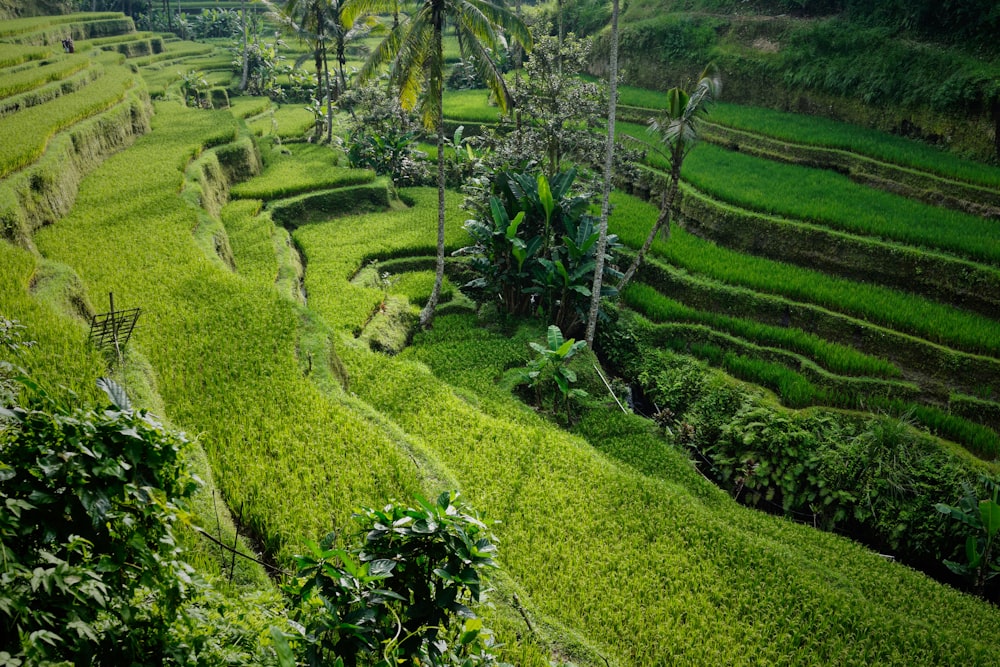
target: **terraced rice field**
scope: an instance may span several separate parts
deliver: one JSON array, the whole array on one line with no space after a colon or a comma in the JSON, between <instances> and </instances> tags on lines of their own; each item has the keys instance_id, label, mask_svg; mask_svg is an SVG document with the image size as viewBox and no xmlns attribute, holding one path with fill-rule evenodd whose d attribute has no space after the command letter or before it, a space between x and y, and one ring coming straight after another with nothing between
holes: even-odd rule
<instances>
[{"instance_id":1,"label":"terraced rice field","mask_svg":"<svg viewBox=\"0 0 1000 667\"><path fill-rule=\"evenodd\" d=\"M434 250L436 192L414 188L375 213L355 211L390 202L385 181L343 165L343 157L327 147L281 143L309 132L298 111L240 98L229 111L182 108L170 70L217 57L202 45L166 42L161 53L130 58L140 75L99 47L128 42L125 35L81 53L85 66L43 65L45 47L0 42L1 89L19 96L93 70L93 79L76 91L33 105L46 130L16 151L21 111L0 118L7 169L0 174L0 313L23 321L39 344L27 362L32 373L91 396L110 359L86 344L87 320L113 291L118 304L143 307L142 323L130 345L131 386L175 425L197 435L223 495L268 557L287 564L304 543L346 523L353 508L455 487L498 524L503 566L487 615L519 665L546 665L551 657L585 665L732 664L997 664L998 610L838 536L742 507L696 472L688 456L639 415L594 409L569 432L511 395L508 373L527 362L538 326L490 327L452 285L436 326L395 357L373 352L366 338L393 304L411 312L428 293L428 261ZM871 411L906 413L953 444L905 432L906 451L935 471L991 471L1000 448L990 420L1000 406L1000 322L988 306L966 308L958 286L921 292L768 256L768 240L715 242L707 230L725 225L704 205L699 226L681 217L622 301L637 314L637 336L657 343L656 358L672 349L752 383L755 400L801 408L834 407L863 427ZM973 266L985 281L998 264L991 249L997 238L985 217L898 198L800 166L701 145L688 163L685 199L701 195L752 220L769 216L788 222L791 237L807 226L918 256L946 256L956 274L941 273L940 281L963 280L959 267ZM108 150L79 157L71 151L130 95L140 98L126 115L146 113ZM656 208L635 196L617 192L611 228L632 249L639 245ZM492 109L471 92L451 99L452 122L490 119ZM466 244L460 194L448 193L447 245L451 251ZM37 20L0 28L0 38L58 30ZM791 425L824 421L816 410L781 412ZM896 154L842 143L830 146L886 161ZM979 245L951 233L965 227L978 229ZM891 201L879 215L861 220L879 201ZM382 271L406 273L398 282L378 280ZM38 200L66 199L39 214ZM908 169L920 169L922 158L898 159ZM64 110L79 91L91 101ZM814 209L800 208L805 183ZM841 253L832 246L812 248L818 254ZM797 142L792 130L774 139Z\"/></svg>"}]
</instances>

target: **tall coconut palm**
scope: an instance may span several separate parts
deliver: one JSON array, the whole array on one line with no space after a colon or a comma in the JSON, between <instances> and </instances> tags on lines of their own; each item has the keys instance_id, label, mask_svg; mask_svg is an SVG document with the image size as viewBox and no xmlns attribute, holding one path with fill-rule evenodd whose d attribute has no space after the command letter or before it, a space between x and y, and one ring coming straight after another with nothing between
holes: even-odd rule
<instances>
[{"instance_id":1,"label":"tall coconut palm","mask_svg":"<svg viewBox=\"0 0 1000 667\"><path fill-rule=\"evenodd\" d=\"M444 273L444 254L445 188L443 102L444 78L443 36L446 23L450 23L457 33L463 59L474 62L480 75L492 91L502 111L506 112L513 104L513 99L491 54L506 46L505 32L526 48L530 48L531 37L524 23L506 8L487 0L419 0L414 12L394 26L383 41L372 53L359 73L359 83L368 81L387 65L391 81L398 91L401 105L409 110L420 104L425 126L437 134L438 229L436 275L431 295L420 315L420 325L430 327L439 297ZM392 13L396 0L351 0L351 4L362 13Z\"/></svg>"},{"instance_id":2,"label":"tall coconut palm","mask_svg":"<svg viewBox=\"0 0 1000 667\"><path fill-rule=\"evenodd\" d=\"M610 195L613 167L615 138L618 66L618 38L619 0L613 0L610 39L608 130L603 177L602 205L599 229L599 238L595 256L596 260L585 339L588 346L593 347L600 304L603 289L603 276L607 245L608 223L610 211Z\"/></svg>"},{"instance_id":3,"label":"tall coconut palm","mask_svg":"<svg viewBox=\"0 0 1000 667\"><path fill-rule=\"evenodd\" d=\"M312 45L318 83L324 92L327 102L327 127L331 127L332 115L332 107L331 86L327 53L327 42L331 35L331 0L285 0L279 3L264 0L278 22L295 33L299 40ZM301 59L296 65L301 65Z\"/></svg>"},{"instance_id":4,"label":"tall coconut palm","mask_svg":"<svg viewBox=\"0 0 1000 667\"><path fill-rule=\"evenodd\" d=\"M679 87L667 91L667 107L661 119L651 119L650 130L658 135L662 148L651 144L647 145L666 157L671 167L668 185L661 197L659 214L645 241L619 284L619 291L623 291L634 275L660 230L669 238L669 224L679 186L681 167L686 156L697 142L700 136L700 120L707 112L708 104L721 93L721 79L718 69L711 63L702 74L694 91L690 94Z\"/></svg>"}]
</instances>

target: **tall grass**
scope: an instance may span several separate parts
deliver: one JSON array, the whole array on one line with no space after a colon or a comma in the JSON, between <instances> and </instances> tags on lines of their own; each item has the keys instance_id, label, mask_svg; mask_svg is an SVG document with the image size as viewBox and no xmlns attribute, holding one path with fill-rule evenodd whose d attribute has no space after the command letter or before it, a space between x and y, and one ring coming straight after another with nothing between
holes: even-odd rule
<instances>
[{"instance_id":1,"label":"tall grass","mask_svg":"<svg viewBox=\"0 0 1000 667\"><path fill-rule=\"evenodd\" d=\"M374 180L375 174L371 170L346 168L337 166L338 154L325 145L301 144L291 144L286 148L287 154L276 151L274 155L268 158L266 167L262 175L232 187L231 195L237 198L262 199L268 201L300 194L308 191L368 183Z\"/></svg>"},{"instance_id":2,"label":"tall grass","mask_svg":"<svg viewBox=\"0 0 1000 667\"><path fill-rule=\"evenodd\" d=\"M485 89L474 89L472 90L449 90L445 92L443 103L444 117L450 120L465 121L480 123L494 123L500 120L500 110L495 104L490 102L490 91Z\"/></svg>"},{"instance_id":3,"label":"tall grass","mask_svg":"<svg viewBox=\"0 0 1000 667\"><path fill-rule=\"evenodd\" d=\"M434 256L436 240L436 217L430 213L436 205L437 191L429 188L404 190L404 197L414 204L409 208L359 216L347 216L330 221L305 225L295 230L292 236L302 249L308 266L305 285L311 308L315 310L335 329L358 333L384 298L384 292L378 288L350 283L350 279L369 261L406 256ZM467 213L460 207L462 196L448 191L446 199L446 251L450 252L466 244L469 237L462 226Z\"/></svg>"},{"instance_id":4,"label":"tall grass","mask_svg":"<svg viewBox=\"0 0 1000 667\"><path fill-rule=\"evenodd\" d=\"M933 250L942 250L1000 266L1000 228L992 221L968 214L925 204L855 183L845 176L831 171L782 163L727 150L710 144L703 144L684 161L683 177L697 188L721 200L760 212L814 222L850 232L897 241ZM651 165L664 170L670 168L661 157L652 153L647 157ZM645 137L645 130L639 126L623 124L623 130L639 137Z\"/></svg>"},{"instance_id":5,"label":"tall grass","mask_svg":"<svg viewBox=\"0 0 1000 667\"><path fill-rule=\"evenodd\" d=\"M311 111L301 106L286 105L261 116L249 122L248 127L258 136L276 136L282 139L291 139L302 138L316 123Z\"/></svg>"},{"instance_id":6,"label":"tall grass","mask_svg":"<svg viewBox=\"0 0 1000 667\"><path fill-rule=\"evenodd\" d=\"M33 68L23 70L6 75L0 71L0 98L6 97L34 89L48 83L61 80L87 67L90 63L89 59L81 55L73 54Z\"/></svg>"},{"instance_id":7,"label":"tall grass","mask_svg":"<svg viewBox=\"0 0 1000 667\"><path fill-rule=\"evenodd\" d=\"M200 249L191 232L198 224L198 211L177 196L185 163L205 145L236 130L236 123L229 113L182 109L171 103L158 104L152 133L139 139L132 148L111 158L83 182L74 213L35 236L41 252L77 269L92 295L115 291L116 303L143 308L142 322L131 343L148 356L171 420L198 435L207 452L225 497L269 552L284 560L301 548L303 538L324 534L336 525L345 525L353 506L413 495L417 488L415 469L382 429L347 405L347 399L323 392L305 376L306 364L301 310L274 289L262 289L260 283L230 272ZM333 361L328 334L316 331L314 375Z\"/></svg>"},{"instance_id":8,"label":"tall grass","mask_svg":"<svg viewBox=\"0 0 1000 667\"><path fill-rule=\"evenodd\" d=\"M1000 329L993 319L963 311L928 299L866 283L860 283L832 277L817 271L739 253L700 239L674 225L669 242L657 238L652 247L653 254L677 266L721 281L818 305L836 312L846 313L896 330L917 335L931 341L966 351L994 356L1000 355ZM627 195L615 194L615 210L610 222L611 228L627 246L640 247L657 214L657 207Z\"/></svg>"},{"instance_id":9,"label":"tall grass","mask_svg":"<svg viewBox=\"0 0 1000 667\"><path fill-rule=\"evenodd\" d=\"M708 118L708 122L793 143L848 151L885 162L927 172L955 180L992 188L1000 187L1000 168L961 158L957 155L922 142L875 130L818 116L785 112L772 109L722 102L713 103ZM631 86L619 86L620 105L648 110L651 118L666 107L666 96L662 92Z\"/></svg>"}]
</instances>

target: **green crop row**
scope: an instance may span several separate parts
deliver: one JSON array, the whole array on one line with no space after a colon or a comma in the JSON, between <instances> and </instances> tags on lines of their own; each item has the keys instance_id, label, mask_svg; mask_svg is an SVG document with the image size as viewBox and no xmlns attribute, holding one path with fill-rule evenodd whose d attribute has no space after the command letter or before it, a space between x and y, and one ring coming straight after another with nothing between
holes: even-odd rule
<instances>
[{"instance_id":1,"label":"green crop row","mask_svg":"<svg viewBox=\"0 0 1000 667\"><path fill-rule=\"evenodd\" d=\"M221 216L233 254L236 271L254 283L264 287L270 287L275 284L278 272L278 266L273 232L277 229L269 217L259 217L262 207L262 202L255 200L240 200L231 202L222 209Z\"/></svg>"},{"instance_id":2,"label":"green crop row","mask_svg":"<svg viewBox=\"0 0 1000 667\"><path fill-rule=\"evenodd\" d=\"M18 43L40 45L51 45L65 38L71 38L76 41L81 41L134 32L134 24L131 18L121 15L102 19L95 19L91 16L79 17L83 20L63 22L49 25L33 32L21 33L15 36L8 37L9 40Z\"/></svg>"},{"instance_id":3,"label":"green crop row","mask_svg":"<svg viewBox=\"0 0 1000 667\"><path fill-rule=\"evenodd\" d=\"M245 119L260 115L270 109L271 103L269 99L263 97L241 96L241 97L230 97L230 111L235 117Z\"/></svg>"},{"instance_id":4,"label":"green crop row","mask_svg":"<svg viewBox=\"0 0 1000 667\"><path fill-rule=\"evenodd\" d=\"M114 291L117 305L143 308L140 323L131 343L147 355L172 421L200 435L224 495L268 551L286 561L306 538L322 535L336 525L345 525L352 507L394 497L410 497L416 489L414 468L380 429L336 397L325 393L303 375L304 364L296 354L304 340L301 309L278 293L207 258L192 236L200 212L177 195L187 161L209 144L235 131L236 123L229 113L183 109L171 103L160 103L150 132L126 151L113 156L83 182L74 213L35 234L38 250L77 269L91 295ZM318 343L333 361L328 334L316 333Z\"/></svg>"},{"instance_id":5,"label":"green crop row","mask_svg":"<svg viewBox=\"0 0 1000 667\"><path fill-rule=\"evenodd\" d=\"M687 270L729 283L818 305L831 310L848 314L901 331L912 333L937 343L980 354L1000 355L1000 333L993 319L969 313L923 298L877 286L830 277L820 272L740 253L720 247L686 233L682 227L673 226L670 241L657 239L652 246L653 254ZM656 207L626 195L617 194L614 198L616 209L611 219L611 227L627 246L640 247L657 214Z\"/></svg>"},{"instance_id":6,"label":"green crop row","mask_svg":"<svg viewBox=\"0 0 1000 667\"><path fill-rule=\"evenodd\" d=\"M444 117L450 120L467 121L478 123L497 123L500 119L500 112L498 107L490 103L490 90L473 89L469 90L449 90L445 92L443 102Z\"/></svg>"},{"instance_id":7,"label":"green crop row","mask_svg":"<svg viewBox=\"0 0 1000 667\"><path fill-rule=\"evenodd\" d=\"M275 222L291 229L307 223L363 211L379 211L389 207L389 183L387 179L381 178L368 183L311 192L270 203L269 210Z\"/></svg>"},{"instance_id":8,"label":"green crop row","mask_svg":"<svg viewBox=\"0 0 1000 667\"><path fill-rule=\"evenodd\" d=\"M818 406L887 414L899 418L910 418L933 434L958 444L974 455L987 460L995 460L1000 453L1000 437L980 415L948 412L933 406L917 402L919 391L914 385L861 378L846 378L830 376L804 362L794 369L795 359L706 330L697 330L698 325L657 325L650 329L650 341L659 349L669 349L701 359L740 379L770 389L778 396L782 404L790 408Z\"/></svg>"},{"instance_id":9,"label":"green crop row","mask_svg":"<svg viewBox=\"0 0 1000 667\"><path fill-rule=\"evenodd\" d=\"M709 117L712 122L796 143L846 150L890 163L914 168L957 180L995 188L1000 186L1000 169L980 163L962 159L957 156L924 143L820 117L789 113L765 108L720 103L713 106Z\"/></svg>"},{"instance_id":10,"label":"green crop row","mask_svg":"<svg viewBox=\"0 0 1000 667\"><path fill-rule=\"evenodd\" d=\"M39 16L4 20L0 28L0 37L7 37L36 31L49 26L54 26L85 21L96 21L122 19L124 15L118 12L101 12L93 13L89 12L63 15Z\"/></svg>"},{"instance_id":11,"label":"green crop row","mask_svg":"<svg viewBox=\"0 0 1000 667\"><path fill-rule=\"evenodd\" d=\"M855 348L828 341L818 336L797 329L772 326L748 319L732 317L695 309L684 305L661 294L648 285L637 283L630 286L623 296L625 303L638 310L654 321L677 321L701 324L765 345L785 348L808 356L814 359L822 366L833 372L849 375L865 375L878 377L897 378L901 376L899 369L889 361L859 352Z\"/></svg>"},{"instance_id":12,"label":"green crop row","mask_svg":"<svg viewBox=\"0 0 1000 667\"><path fill-rule=\"evenodd\" d=\"M0 68L14 67L23 63L45 59L52 55L52 49L48 47L29 46L0 43Z\"/></svg>"},{"instance_id":13,"label":"green crop row","mask_svg":"<svg viewBox=\"0 0 1000 667\"><path fill-rule=\"evenodd\" d=\"M50 83L21 94L8 97L0 101L0 117L15 113L33 106L44 104L56 98L79 90L104 74L103 66L92 64L85 69L56 82Z\"/></svg>"},{"instance_id":14,"label":"green crop row","mask_svg":"<svg viewBox=\"0 0 1000 667\"><path fill-rule=\"evenodd\" d=\"M684 178L697 188L720 199L755 211L819 223L843 230L955 253L969 258L1000 264L1000 230L994 222L973 215L923 204L894 194L871 189L853 182L848 177L830 171L771 161L706 144L693 151L684 164ZM667 171L670 167L661 156L651 153L646 158L652 166ZM624 123L621 131L641 138L646 136L644 128Z\"/></svg>"},{"instance_id":15,"label":"green crop row","mask_svg":"<svg viewBox=\"0 0 1000 667\"><path fill-rule=\"evenodd\" d=\"M716 366L721 366L739 377L767 387L778 393L784 405L797 408L813 405L859 409L866 405L869 398L890 396L911 401L919 398L920 388L912 383L865 377L835 375L821 368L813 362L795 353L758 345L702 325L682 323L662 323L651 326L651 330L658 346L664 346L679 352L687 352Z\"/></svg>"},{"instance_id":16,"label":"green crop row","mask_svg":"<svg viewBox=\"0 0 1000 667\"><path fill-rule=\"evenodd\" d=\"M120 102L135 82L134 76L126 67L107 67L104 75L79 91L59 97L45 104L29 108L6 118L0 124L0 178L33 162L41 156L53 135L88 117L98 113Z\"/></svg>"},{"instance_id":17,"label":"green crop row","mask_svg":"<svg viewBox=\"0 0 1000 667\"><path fill-rule=\"evenodd\" d=\"M490 388L509 347L508 334L478 328L471 316L457 316L471 335L455 342L444 319L398 358L386 358L350 351L344 357L352 378L352 389L433 450L459 479L466 497L491 517L505 520L498 529L505 569L517 583L528 607L587 637L609 661L631 665L780 663L813 664L909 663L952 664L956 650L974 661L987 660L992 644L965 636L969 622L990 623L979 613L950 628L954 605L966 606L969 600L841 539L736 507L687 473L674 477L671 470L690 465L676 452L660 452L671 461L659 475L643 475L596 452L587 442L562 432ZM475 374L486 379L457 393L438 378L460 381L465 369L481 363L487 367ZM941 619L932 634L923 629L926 618ZM648 431L631 445L639 451L650 437ZM619 441L610 448L628 447Z\"/></svg>"},{"instance_id":18,"label":"green crop row","mask_svg":"<svg viewBox=\"0 0 1000 667\"><path fill-rule=\"evenodd\" d=\"M314 144L289 144L286 155L275 150L274 156L268 159L264 172L260 176L235 186L230 193L237 198L261 199L267 201L291 196L310 191L369 183L374 180L375 174L371 170L337 167L338 155L327 147Z\"/></svg>"},{"instance_id":19,"label":"green crop row","mask_svg":"<svg viewBox=\"0 0 1000 667\"><path fill-rule=\"evenodd\" d=\"M1000 269L941 253L924 251L915 247L832 230L820 225L799 222L751 211L721 202L687 185L681 185L683 196L680 207L686 231L724 246L781 261L797 264L838 276L881 285L921 295L991 317L1000 310Z\"/></svg>"},{"instance_id":20,"label":"green crop row","mask_svg":"<svg viewBox=\"0 0 1000 667\"><path fill-rule=\"evenodd\" d=\"M315 125L315 119L311 111L301 106L295 106L286 105L247 123L250 128L258 137L267 135L276 136L282 139L300 139Z\"/></svg>"},{"instance_id":21,"label":"green crop row","mask_svg":"<svg viewBox=\"0 0 1000 667\"><path fill-rule=\"evenodd\" d=\"M302 250L308 267L305 283L310 308L321 314L333 329L358 333L384 298L386 292L379 288L351 283L350 279L368 262L403 256L434 256L436 240L436 217L431 212L436 206L436 191L432 189L409 189L403 194L412 204L410 208L358 216L354 215L303 226L295 230L293 237ZM459 194L447 193L446 246L449 252L462 246L468 238L462 226L464 215Z\"/></svg>"},{"instance_id":22,"label":"green crop row","mask_svg":"<svg viewBox=\"0 0 1000 667\"><path fill-rule=\"evenodd\" d=\"M43 65L6 75L0 72L0 98L7 97L33 89L48 83L58 81L66 78L90 65L89 59L85 56L73 54L66 57L56 59Z\"/></svg>"},{"instance_id":23,"label":"green crop row","mask_svg":"<svg viewBox=\"0 0 1000 667\"><path fill-rule=\"evenodd\" d=\"M132 59L130 62L137 67L146 67L156 64L163 66L174 66L185 71L196 68L188 63L187 59L193 56L198 56L213 53L214 47L207 45L183 41L164 42L164 50L159 53Z\"/></svg>"}]
</instances>

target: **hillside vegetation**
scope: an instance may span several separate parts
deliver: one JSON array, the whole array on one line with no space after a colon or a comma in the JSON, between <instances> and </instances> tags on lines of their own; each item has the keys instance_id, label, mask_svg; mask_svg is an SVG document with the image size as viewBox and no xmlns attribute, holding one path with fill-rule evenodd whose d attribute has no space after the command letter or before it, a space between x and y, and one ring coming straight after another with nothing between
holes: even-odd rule
<instances>
[{"instance_id":1,"label":"hillside vegetation","mask_svg":"<svg viewBox=\"0 0 1000 667\"><path fill-rule=\"evenodd\" d=\"M349 574L351 556L335 552L359 531L350 517L456 488L497 537L499 569L488 582L488 604L472 606L496 633L498 659L517 665L795 664L800 665L991 665L1000 663L1000 612L995 605L933 579L912 565L959 585L940 563L964 556L966 532L933 506L958 503L965 484L982 493L981 475L997 476L1000 438L1000 347L995 286L1000 285L997 170L953 156L938 162L926 148L872 132L853 144L851 128L729 107L711 112L706 140L684 165L679 218L601 325L596 351L617 377L605 384L594 352L581 350L568 377L587 393L532 402L523 377L550 334L538 317L497 317L498 307L469 299L470 262L452 256L433 329L417 331L418 310L432 291L438 191L420 184L405 187L379 164L353 166L339 147L305 142L322 113L235 94L231 59L219 46L137 31L122 14L29 19L0 40L0 136L0 315L22 324L31 348L0 350L67 405L106 404L95 380L110 375L165 424L151 426L205 482L176 523L189 560L210 583L183 585L154 633L170 654L144 660L195 664L290 664L316 657L302 622L343 620L290 585L281 598L263 567L289 585L296 566L378 586L405 559L372 561ZM649 152L612 200L611 230L621 238L623 264L650 229L668 165ZM88 341L92 316L105 311L109 292L119 308L142 308L123 356ZM623 90L624 134L640 135L663 96L638 87ZM461 92L445 106L451 126L493 121L486 91ZM470 244L460 192L448 190L444 245L450 254ZM0 652L58 651L59 641L10 633ZM456 136L447 150L459 183L470 184L462 159L479 157ZM480 625L466 623L443 639L476 646ZM464 568L433 574L455 585L479 582ZM373 531L433 531L411 517ZM94 664L114 664L128 647L103 652L95 641ZM58 43L67 28L77 32L76 54L62 54ZM30 617L11 613L0 592L0 628ZM0 458L0 495L19 475ZM729 4L714 4L676 3L679 9L722 12ZM339 637L371 620L358 615L335 627ZM12 437L0 421L0 456ZM224 550L230 544L261 565ZM689 21L723 21L699 12ZM168 618L175 603L189 614ZM483 556L470 542L465 557Z\"/></svg>"},{"instance_id":2,"label":"hillside vegetation","mask_svg":"<svg viewBox=\"0 0 1000 667\"><path fill-rule=\"evenodd\" d=\"M621 66L630 84L661 90L694 78L707 61L715 61L725 75L727 101L829 117L928 141L981 160L1000 160L1000 88L995 84L1000 67L994 36L1000 27L1000 12L995 3L976 0L948 3L915 2L789 1L758 2L639 0L624 7L621 22ZM592 62L593 73L602 73L607 59L607 32L605 28ZM595 32L604 27L604 21L567 28ZM573 4L581 8L604 5L583 0Z\"/></svg>"}]
</instances>

